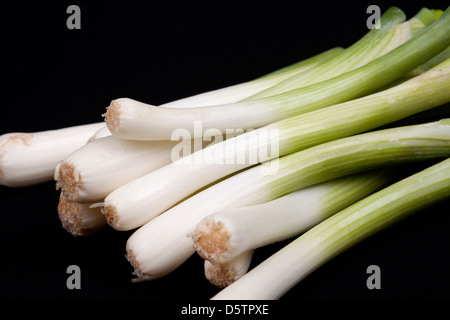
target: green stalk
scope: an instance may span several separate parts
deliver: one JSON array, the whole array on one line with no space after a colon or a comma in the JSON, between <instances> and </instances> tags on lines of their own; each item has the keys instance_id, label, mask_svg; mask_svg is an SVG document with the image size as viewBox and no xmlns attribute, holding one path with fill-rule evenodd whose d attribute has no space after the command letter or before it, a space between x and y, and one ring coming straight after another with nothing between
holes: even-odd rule
<instances>
[{"instance_id":1,"label":"green stalk","mask_svg":"<svg viewBox=\"0 0 450 320\"><path fill-rule=\"evenodd\" d=\"M435 56L431 59L425 63L423 65L423 70L427 71L428 70L433 68L437 65L443 62L448 59L450 59L450 46L449 46L440 53Z\"/></svg>"},{"instance_id":2,"label":"green stalk","mask_svg":"<svg viewBox=\"0 0 450 320\"><path fill-rule=\"evenodd\" d=\"M431 9L423 8L413 17L416 19L420 21L425 25L429 25L439 18L443 11L441 10L437 10Z\"/></svg>"},{"instance_id":3,"label":"green stalk","mask_svg":"<svg viewBox=\"0 0 450 320\"><path fill-rule=\"evenodd\" d=\"M324 142L362 132L387 124L450 102L450 59L448 59L426 72L389 89L361 98L286 119L266 127L280 129L280 154L284 155Z\"/></svg>"},{"instance_id":4,"label":"green stalk","mask_svg":"<svg viewBox=\"0 0 450 320\"><path fill-rule=\"evenodd\" d=\"M286 156L272 161L277 161L278 171L268 187L273 198L276 198L306 186L317 183L322 179L328 180L353 173L363 166L368 170L374 168L382 164L385 168L407 160L422 159L420 160L431 159L436 156L436 152L441 153L440 157L449 157L450 139L450 120L446 119L438 122L380 130L327 142Z\"/></svg>"},{"instance_id":5,"label":"green stalk","mask_svg":"<svg viewBox=\"0 0 450 320\"><path fill-rule=\"evenodd\" d=\"M262 79L266 79L272 77L279 79L284 79L280 77L279 78L280 74L284 76L302 72L309 68L314 66L325 61L333 58L346 49L340 47L336 47L325 51L312 56L308 58L297 62L269 73L265 75L255 79L254 81L258 81Z\"/></svg>"},{"instance_id":6,"label":"green stalk","mask_svg":"<svg viewBox=\"0 0 450 320\"><path fill-rule=\"evenodd\" d=\"M406 17L402 10L396 7L390 7L380 18L380 23L381 27L372 29L368 32L359 40L339 54L331 59L322 62L309 69L295 75L273 86L248 97L243 100L253 100L278 94L323 81L338 75L352 70L369 62L389 51L399 43L391 43L392 40L398 38L396 31L400 30ZM428 21L431 13L426 9L422 9L419 16L422 20L416 19L412 19L413 30L422 29L424 25L421 21ZM403 41L407 40L408 36L405 36ZM409 20L407 27L410 30ZM418 25L413 23L418 21Z\"/></svg>"},{"instance_id":7,"label":"green stalk","mask_svg":"<svg viewBox=\"0 0 450 320\"><path fill-rule=\"evenodd\" d=\"M437 19L442 15L443 11L444 10L438 9L431 9L431 12L435 15L435 19Z\"/></svg>"},{"instance_id":8,"label":"green stalk","mask_svg":"<svg viewBox=\"0 0 450 320\"><path fill-rule=\"evenodd\" d=\"M294 90L288 93L299 92L306 89L314 92L320 88L320 96L311 97L311 100L305 99L301 101L301 108L299 102L294 99L288 94L282 94L266 98L271 100L280 99L284 100L282 106L278 111L286 114L291 114L291 111L300 108L304 111L311 111L319 108L312 107L319 99L321 100L325 97L329 97L333 102L326 103L329 105L349 100L369 94L375 90L401 77L418 66L422 65L434 57L445 49L450 45L450 8L448 8L436 22L427 27L409 40L395 49L376 59L352 71L345 73L333 78L307 87ZM331 93L340 93L338 97Z\"/></svg>"},{"instance_id":9,"label":"green stalk","mask_svg":"<svg viewBox=\"0 0 450 320\"><path fill-rule=\"evenodd\" d=\"M265 89L277 84L282 81L306 70L321 62L333 58L345 49L336 47L308 58L300 61L289 66L249 81L236 84L184 98L166 103L158 107L171 108L188 108L206 106L211 106L237 102L245 98Z\"/></svg>"},{"instance_id":10,"label":"green stalk","mask_svg":"<svg viewBox=\"0 0 450 320\"><path fill-rule=\"evenodd\" d=\"M313 271L334 257L370 236L427 206L450 196L450 157L426 169L388 187L362 200L332 216L308 231L212 298L214 300L226 299L230 300L247 299L257 300L264 299L278 299Z\"/></svg>"}]
</instances>

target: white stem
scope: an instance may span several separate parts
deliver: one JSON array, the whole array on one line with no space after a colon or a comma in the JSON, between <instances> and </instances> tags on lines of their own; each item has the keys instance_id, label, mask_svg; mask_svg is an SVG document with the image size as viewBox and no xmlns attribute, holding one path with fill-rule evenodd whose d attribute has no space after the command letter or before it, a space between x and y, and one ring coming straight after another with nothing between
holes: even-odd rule
<instances>
[{"instance_id":1,"label":"white stem","mask_svg":"<svg viewBox=\"0 0 450 320\"><path fill-rule=\"evenodd\" d=\"M84 145L92 135L106 125L102 122L85 125L75 126L61 129L44 131L32 133L11 133L5 134L0 137L0 184L11 187L24 187L51 181L57 164L73 152Z\"/></svg>"},{"instance_id":2,"label":"white stem","mask_svg":"<svg viewBox=\"0 0 450 320\"><path fill-rule=\"evenodd\" d=\"M105 115L107 126L113 135L124 139L137 140L168 140L180 130L187 131L192 138L203 138L209 132L225 134L227 130L247 130L257 128L280 119L280 110L271 107L277 105L281 108L283 100L269 101L274 98L261 99L257 101L246 101L227 104L190 108L163 108L134 100L129 98L119 98L111 102ZM203 130L196 130L196 123L201 123ZM311 100L311 105L315 102Z\"/></svg>"}]
</instances>

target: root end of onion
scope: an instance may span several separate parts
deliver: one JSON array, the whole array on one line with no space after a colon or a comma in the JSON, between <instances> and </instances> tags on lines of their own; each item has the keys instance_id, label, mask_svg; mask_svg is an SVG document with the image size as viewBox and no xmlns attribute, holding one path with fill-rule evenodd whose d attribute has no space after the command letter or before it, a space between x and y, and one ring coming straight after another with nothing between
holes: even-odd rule
<instances>
[{"instance_id":1,"label":"root end of onion","mask_svg":"<svg viewBox=\"0 0 450 320\"><path fill-rule=\"evenodd\" d=\"M121 104L117 100L113 100L107 108L107 111L103 116L105 119L106 124L108 129L112 132L113 132L119 127L120 123L120 112Z\"/></svg>"}]
</instances>

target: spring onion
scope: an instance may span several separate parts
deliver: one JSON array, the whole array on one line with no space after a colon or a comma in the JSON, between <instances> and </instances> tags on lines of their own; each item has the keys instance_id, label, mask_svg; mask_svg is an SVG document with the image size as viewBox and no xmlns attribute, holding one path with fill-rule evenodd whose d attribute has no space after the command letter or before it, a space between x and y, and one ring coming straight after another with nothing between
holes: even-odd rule
<instances>
[{"instance_id":1,"label":"spring onion","mask_svg":"<svg viewBox=\"0 0 450 320\"><path fill-rule=\"evenodd\" d=\"M106 122L112 134L126 139L147 140L170 140L174 131L181 128L189 131L193 137L197 138L196 121L201 121L205 131L212 130L220 130L224 134L229 130L246 130L258 128L283 119L367 95L385 86L421 65L445 49L450 43L450 8L444 12L440 18L404 43L394 49L364 65L324 81L279 94L259 99L230 104L184 109L161 108L126 98L114 100L108 108L106 115Z\"/></svg>"},{"instance_id":2,"label":"spring onion","mask_svg":"<svg viewBox=\"0 0 450 320\"><path fill-rule=\"evenodd\" d=\"M159 108L179 109L203 106L213 106L236 102L258 92L276 84L289 77L302 72L322 62L332 58L345 49L340 47L336 47L303 60L250 81L210 91L184 98L160 105ZM140 104L132 99L122 98L113 100L108 108L108 112L104 115L109 133L112 127L118 126L119 120L117 112L110 106L118 105L119 100L123 103ZM125 137L121 137L132 140L146 140L144 139L135 139L131 137ZM417 24L415 27L418 28Z\"/></svg>"},{"instance_id":3,"label":"spring onion","mask_svg":"<svg viewBox=\"0 0 450 320\"><path fill-rule=\"evenodd\" d=\"M317 268L357 243L413 213L450 195L450 158L449 158L390 186L366 198L330 217L305 233L232 284L215 295L212 300L253 299L251 300L278 299L294 286Z\"/></svg>"},{"instance_id":4,"label":"spring onion","mask_svg":"<svg viewBox=\"0 0 450 320\"><path fill-rule=\"evenodd\" d=\"M0 184L11 187L23 187L51 181L54 177L56 164L88 142L111 135L104 121L96 123L36 133L7 133L0 137ZM160 107L181 108L188 108L194 105L211 105L217 103L231 103L271 86L288 77L305 70L323 61L331 58L343 51L343 48L336 47L263 76L244 83L206 92L160 105Z\"/></svg>"},{"instance_id":5,"label":"spring onion","mask_svg":"<svg viewBox=\"0 0 450 320\"><path fill-rule=\"evenodd\" d=\"M409 20L400 24L405 18L404 14L398 7L390 7L379 20L379 28L375 28L371 30L363 37L338 55L331 59L320 63L314 67L297 74L273 86L244 99L247 100L252 100L274 95L278 94L323 81L361 66L385 54L404 42L423 29L424 25L428 25L435 21L435 18L430 10L424 8L415 16Z\"/></svg>"},{"instance_id":6,"label":"spring onion","mask_svg":"<svg viewBox=\"0 0 450 320\"><path fill-rule=\"evenodd\" d=\"M304 71L317 64L330 59L341 53L344 49L340 47L335 47L298 62L257 78L253 80L241 83L199 94L186 98L163 104L162 107L173 108L185 108L232 103L239 101L249 96L272 86L296 74Z\"/></svg>"},{"instance_id":7,"label":"spring onion","mask_svg":"<svg viewBox=\"0 0 450 320\"><path fill-rule=\"evenodd\" d=\"M104 122L77 126L60 129L43 131L31 133L8 133L0 136L0 185L11 187L25 187L51 181L53 177L54 171L57 163L85 144L88 140L96 131L105 126Z\"/></svg>"},{"instance_id":8,"label":"spring onion","mask_svg":"<svg viewBox=\"0 0 450 320\"><path fill-rule=\"evenodd\" d=\"M192 196L150 221L134 232L128 240L126 245L127 257L137 276L143 280L155 279L168 274L185 262L195 252L191 239L186 236L192 232L201 219L222 209L259 204L273 200L295 191L319 183L364 171L418 161L450 157L450 119L437 122L381 130L330 141L277 159L277 174L262 174L262 167L268 164L261 164L232 176Z\"/></svg>"},{"instance_id":9,"label":"spring onion","mask_svg":"<svg viewBox=\"0 0 450 320\"><path fill-rule=\"evenodd\" d=\"M204 218L199 223L191 235L194 244L194 248L201 257L215 264L219 264L229 262L244 252L291 238L307 230L319 222L359 200L378 190L392 180L392 171L367 173L342 178L305 188L268 202L256 205L236 208L226 208Z\"/></svg>"},{"instance_id":10,"label":"spring onion","mask_svg":"<svg viewBox=\"0 0 450 320\"><path fill-rule=\"evenodd\" d=\"M342 178L305 188L268 202L257 205L221 210L202 219L190 237L194 240L194 247L200 255L205 259L204 266L206 278L217 287L224 288L243 276L248 271L253 255L254 249L283 240L290 238L307 230L321 221L351 204L378 190L392 180L391 172L366 173ZM207 241L203 240L207 235Z\"/></svg>"},{"instance_id":11,"label":"spring onion","mask_svg":"<svg viewBox=\"0 0 450 320\"><path fill-rule=\"evenodd\" d=\"M109 193L133 179L150 172L171 162L171 152L176 143L171 141L139 141L125 140L112 136L107 136L91 142L80 148L68 156L56 166L54 171L57 188L71 201L82 203L91 203L103 200Z\"/></svg>"},{"instance_id":12,"label":"spring onion","mask_svg":"<svg viewBox=\"0 0 450 320\"><path fill-rule=\"evenodd\" d=\"M86 236L91 235L106 227L107 223L105 218L102 214L99 207L92 208L89 204L83 204L69 201L61 192L57 209L59 218L64 229L73 236Z\"/></svg>"},{"instance_id":13,"label":"spring onion","mask_svg":"<svg viewBox=\"0 0 450 320\"><path fill-rule=\"evenodd\" d=\"M213 299L277 299L314 270L353 245L415 211L450 196L450 86L450 6L445 11L423 8L409 20L398 7L390 7L376 22L376 26L347 48L336 47L253 79L155 106L125 97L111 101L101 123L34 133L11 133L0 136L0 184L13 187L29 186L54 179L60 192L57 210L63 229L75 237L89 236L108 226L118 230L134 230L126 243L126 258L133 268L134 282L153 280L171 273L193 255L203 258L204 275L210 283L222 289ZM255 268L259 248L285 240L293 241ZM421 168L428 164L429 168L418 173L417 162ZM404 171L416 173L403 180Z\"/></svg>"},{"instance_id":14,"label":"spring onion","mask_svg":"<svg viewBox=\"0 0 450 320\"><path fill-rule=\"evenodd\" d=\"M225 263L215 264L211 263L209 260L205 260L204 265L204 270L206 279L212 284L220 288L224 288L237 280L247 273L251 263L253 256L254 250L250 250L245 252L244 252L232 260Z\"/></svg>"},{"instance_id":15,"label":"spring onion","mask_svg":"<svg viewBox=\"0 0 450 320\"><path fill-rule=\"evenodd\" d=\"M283 120L259 129L248 132L193 153L155 171L132 181L114 191L105 198L103 212L108 216L113 228L120 230L128 230L138 227L147 222L198 190L220 179L261 162L266 161L325 142L363 132L401 119L419 112L450 102L450 59L423 74L386 90L357 99ZM254 155L259 158L252 161L248 160Z\"/></svg>"},{"instance_id":16,"label":"spring onion","mask_svg":"<svg viewBox=\"0 0 450 320\"><path fill-rule=\"evenodd\" d=\"M87 203L103 200L110 192L129 181L164 165L169 163L173 156L175 143L171 141L163 142L150 142L128 141L111 137L111 131L105 126L100 129L90 138L89 142L105 137L109 137L87 147L81 148L69 156L56 167L54 178L57 182L57 186L68 199L80 203ZM320 62L331 58L343 50L342 48L334 48L276 71L257 79L241 84L205 93L191 97L169 103L161 106L175 108L188 107L193 100L199 103L217 101L227 101L235 95L251 94L258 88L265 87L269 84L273 84L290 75L307 69ZM194 150L196 143L187 150L183 149L183 155L187 155L186 151ZM212 143L200 142L200 149Z\"/></svg>"},{"instance_id":17,"label":"spring onion","mask_svg":"<svg viewBox=\"0 0 450 320\"><path fill-rule=\"evenodd\" d=\"M106 137L111 135L111 133L107 127L108 126L104 126L97 131L89 138L88 142L93 142L91 141L97 140L101 138Z\"/></svg>"}]
</instances>

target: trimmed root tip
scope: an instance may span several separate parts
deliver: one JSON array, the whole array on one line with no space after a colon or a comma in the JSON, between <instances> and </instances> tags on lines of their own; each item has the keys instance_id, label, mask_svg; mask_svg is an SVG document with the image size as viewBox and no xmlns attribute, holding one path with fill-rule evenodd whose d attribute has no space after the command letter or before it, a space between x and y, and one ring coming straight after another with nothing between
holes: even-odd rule
<instances>
[{"instance_id":1,"label":"trimmed root tip","mask_svg":"<svg viewBox=\"0 0 450 320\"><path fill-rule=\"evenodd\" d=\"M213 221L207 220L200 223L192 234L191 237L194 243L194 248L197 252L203 259L212 261L217 262L222 262L221 256L225 254L229 250L230 244L230 236L227 230L224 225L221 221Z\"/></svg>"},{"instance_id":2,"label":"trimmed root tip","mask_svg":"<svg viewBox=\"0 0 450 320\"><path fill-rule=\"evenodd\" d=\"M80 175L76 171L73 165L63 162L56 168L60 171L57 173L55 173L55 178L57 179L56 186L57 190L61 190L62 194L70 201L76 202L79 198L81 190L81 179Z\"/></svg>"},{"instance_id":3,"label":"trimmed root tip","mask_svg":"<svg viewBox=\"0 0 450 320\"><path fill-rule=\"evenodd\" d=\"M80 232L77 221L78 212L77 208L73 204L69 202L67 198L61 193L57 209L58 211L58 215L64 229L71 234L75 236L78 236Z\"/></svg>"},{"instance_id":4,"label":"trimmed root tip","mask_svg":"<svg viewBox=\"0 0 450 320\"><path fill-rule=\"evenodd\" d=\"M102 215L103 214L105 217L107 222L112 228L117 229L118 218L116 214L116 210L114 206L108 205L107 205L101 208Z\"/></svg>"},{"instance_id":5,"label":"trimmed root tip","mask_svg":"<svg viewBox=\"0 0 450 320\"><path fill-rule=\"evenodd\" d=\"M91 212L92 217L85 217L82 212L82 209L79 204L70 201L61 193L57 209L59 218L62 224L62 226L66 231L74 236L87 236L92 234L96 232L106 224L100 218L100 213Z\"/></svg>"},{"instance_id":6,"label":"trimmed root tip","mask_svg":"<svg viewBox=\"0 0 450 320\"><path fill-rule=\"evenodd\" d=\"M205 266L204 264L205 272L205 276L210 283L220 288L224 288L236 281L237 277L237 272L232 264L227 263L219 264L213 264L209 261L205 261Z\"/></svg>"},{"instance_id":7,"label":"trimmed root tip","mask_svg":"<svg viewBox=\"0 0 450 320\"><path fill-rule=\"evenodd\" d=\"M113 100L107 108L106 107L107 111L103 116L105 119L106 125L110 132L113 132L119 127L120 123L120 109L121 105L117 100Z\"/></svg>"},{"instance_id":8,"label":"trimmed root tip","mask_svg":"<svg viewBox=\"0 0 450 320\"><path fill-rule=\"evenodd\" d=\"M134 269L133 275L137 276L137 278L133 278L130 280L134 283L136 283L150 280L153 278L141 271L140 265L136 258L136 257L131 249L127 248L125 257Z\"/></svg>"}]
</instances>

